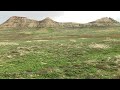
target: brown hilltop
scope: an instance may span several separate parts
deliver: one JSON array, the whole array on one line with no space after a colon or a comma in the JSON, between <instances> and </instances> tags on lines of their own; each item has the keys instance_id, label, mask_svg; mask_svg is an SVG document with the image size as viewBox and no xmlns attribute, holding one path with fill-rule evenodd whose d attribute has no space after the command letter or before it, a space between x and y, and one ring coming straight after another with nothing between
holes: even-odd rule
<instances>
[{"instance_id":1,"label":"brown hilltop","mask_svg":"<svg viewBox=\"0 0 120 90\"><path fill-rule=\"evenodd\" d=\"M85 25L92 26L119 26L120 24L119 22L109 17L104 17L100 19L98 19L95 21L90 22Z\"/></svg>"},{"instance_id":2,"label":"brown hilltop","mask_svg":"<svg viewBox=\"0 0 120 90\"><path fill-rule=\"evenodd\" d=\"M80 24L79 23L67 22L68 23L57 22L48 17L40 21L39 22L39 27L79 27Z\"/></svg>"},{"instance_id":3,"label":"brown hilltop","mask_svg":"<svg viewBox=\"0 0 120 90\"><path fill-rule=\"evenodd\" d=\"M99 26L120 26L120 23L117 21L109 17L104 17L95 21L90 22L85 24L76 23L72 22L67 22L65 23L61 22L57 22L48 17L40 21L29 19L26 17L13 16L11 17L6 21L2 24L1 23L0 28L24 28L39 27L64 27L71 28L76 27L74 28L78 27L76 28L84 27Z\"/></svg>"},{"instance_id":4,"label":"brown hilltop","mask_svg":"<svg viewBox=\"0 0 120 90\"><path fill-rule=\"evenodd\" d=\"M109 17L104 17L95 21L92 22L101 23L117 23L117 21Z\"/></svg>"},{"instance_id":5,"label":"brown hilltop","mask_svg":"<svg viewBox=\"0 0 120 90\"><path fill-rule=\"evenodd\" d=\"M59 23L55 21L48 17L40 21L39 22L39 27L58 27L59 25Z\"/></svg>"},{"instance_id":6,"label":"brown hilltop","mask_svg":"<svg viewBox=\"0 0 120 90\"><path fill-rule=\"evenodd\" d=\"M9 28L15 28L28 27L37 27L38 25L38 21L29 19L26 17L13 16L11 17L6 21L2 24L1 25L2 27Z\"/></svg>"}]
</instances>

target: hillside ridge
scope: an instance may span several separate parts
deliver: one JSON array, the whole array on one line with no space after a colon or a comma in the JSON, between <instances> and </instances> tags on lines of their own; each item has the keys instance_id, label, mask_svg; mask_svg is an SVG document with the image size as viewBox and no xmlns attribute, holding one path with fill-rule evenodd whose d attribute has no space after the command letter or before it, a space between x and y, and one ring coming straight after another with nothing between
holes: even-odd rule
<instances>
[{"instance_id":1,"label":"hillside ridge","mask_svg":"<svg viewBox=\"0 0 120 90\"><path fill-rule=\"evenodd\" d=\"M81 27L85 26L83 27L88 26L120 26L120 22L117 21L112 18L108 17L104 17L91 22L85 23L85 24L70 22L65 23L67 22L58 22L53 20L49 17L44 18L46 19L41 20L37 21L39 20L28 19L30 18L17 16L13 16L11 17L0 25L0 27L7 28L24 28L28 27L26 28L33 27Z\"/></svg>"}]
</instances>

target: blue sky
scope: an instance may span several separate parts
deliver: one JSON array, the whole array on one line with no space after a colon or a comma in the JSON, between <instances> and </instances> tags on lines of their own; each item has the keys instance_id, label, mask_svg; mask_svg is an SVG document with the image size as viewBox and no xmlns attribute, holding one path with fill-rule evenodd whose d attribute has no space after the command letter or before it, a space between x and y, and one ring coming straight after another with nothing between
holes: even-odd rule
<instances>
[{"instance_id":1,"label":"blue sky","mask_svg":"<svg viewBox=\"0 0 120 90\"><path fill-rule=\"evenodd\" d=\"M26 17L31 19L40 20L45 19L43 18L49 17L56 21L63 22L72 22L85 23L98 19L104 17L110 17L116 20L120 21L120 11L0 11L0 23L2 23L8 19L9 17L14 16L21 16Z\"/></svg>"}]
</instances>

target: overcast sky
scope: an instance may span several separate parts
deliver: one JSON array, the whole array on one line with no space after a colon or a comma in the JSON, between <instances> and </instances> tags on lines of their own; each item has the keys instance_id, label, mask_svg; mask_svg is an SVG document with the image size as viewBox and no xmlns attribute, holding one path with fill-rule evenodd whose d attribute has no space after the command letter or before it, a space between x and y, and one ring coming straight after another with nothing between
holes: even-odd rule
<instances>
[{"instance_id":1,"label":"overcast sky","mask_svg":"<svg viewBox=\"0 0 120 90\"><path fill-rule=\"evenodd\" d=\"M31 18L29 19L41 20L47 17L49 17L56 21L63 22L72 22L85 23L90 22L97 19L104 17L110 17L116 20L120 21L120 11L0 11L0 23L2 23L8 19L9 17L14 16L21 16Z\"/></svg>"}]
</instances>

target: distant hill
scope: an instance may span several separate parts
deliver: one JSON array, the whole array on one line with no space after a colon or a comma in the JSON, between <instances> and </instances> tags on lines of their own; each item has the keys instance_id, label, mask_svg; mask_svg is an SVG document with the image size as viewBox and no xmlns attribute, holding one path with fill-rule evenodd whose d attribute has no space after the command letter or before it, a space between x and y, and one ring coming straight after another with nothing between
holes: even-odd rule
<instances>
[{"instance_id":1,"label":"distant hill","mask_svg":"<svg viewBox=\"0 0 120 90\"><path fill-rule=\"evenodd\" d=\"M39 23L37 22L39 21L29 19L25 17L22 17L15 16L11 17L6 21L2 24L1 23L1 27L10 28L18 28L31 27L37 27Z\"/></svg>"},{"instance_id":2,"label":"distant hill","mask_svg":"<svg viewBox=\"0 0 120 90\"><path fill-rule=\"evenodd\" d=\"M48 17L40 21L39 22L39 26L37 27L59 27L59 22L57 22Z\"/></svg>"},{"instance_id":3,"label":"distant hill","mask_svg":"<svg viewBox=\"0 0 120 90\"><path fill-rule=\"evenodd\" d=\"M120 26L120 23L117 21L109 17L104 17L100 19L98 19L95 21L90 22L84 25L93 26Z\"/></svg>"},{"instance_id":4,"label":"distant hill","mask_svg":"<svg viewBox=\"0 0 120 90\"><path fill-rule=\"evenodd\" d=\"M64 27L71 28L78 27L76 28L84 27L99 26L120 26L120 23L117 21L109 17L104 17L100 19L98 19L95 21L90 22L85 24L76 23L72 22L62 23L64 22L57 22L48 17L44 19L39 21L35 20L29 19L26 17L13 16L11 17L6 21L0 25L0 28L28 28L37 27L41 28L42 27Z\"/></svg>"}]
</instances>

